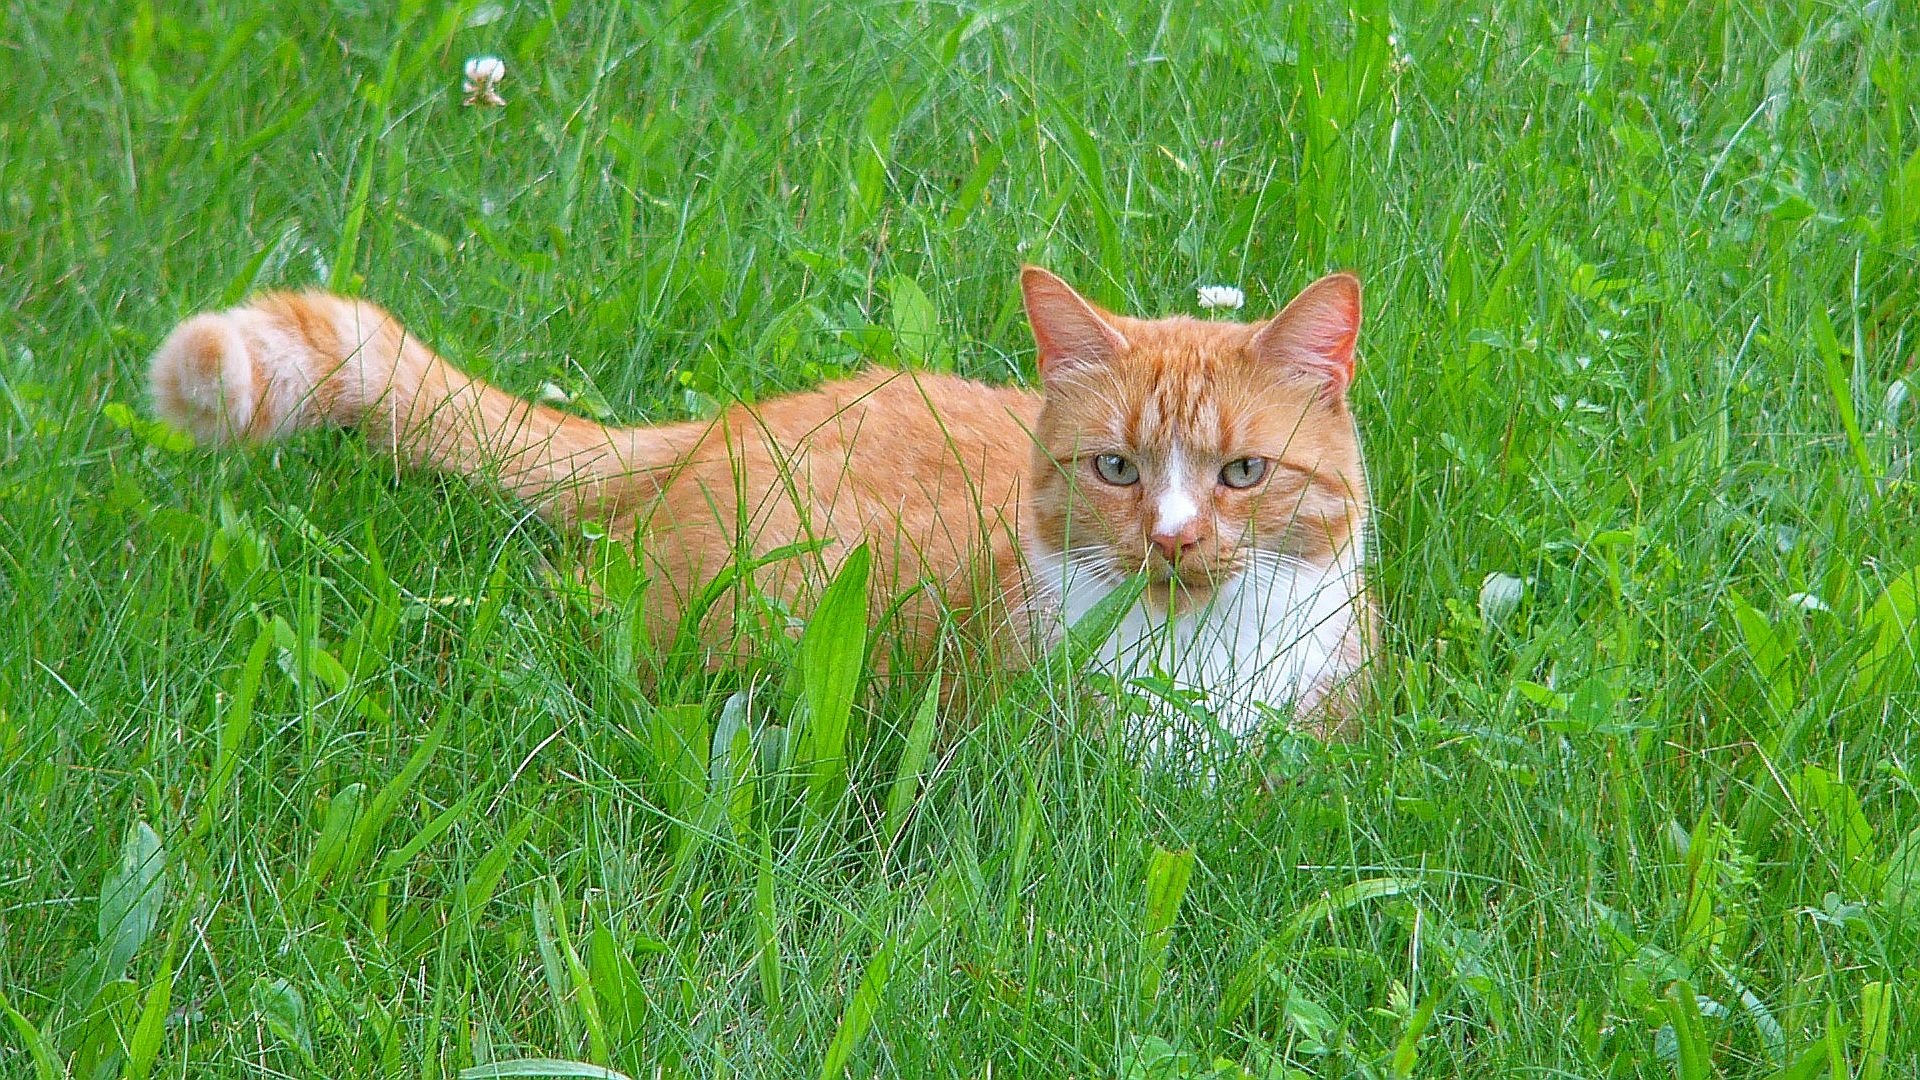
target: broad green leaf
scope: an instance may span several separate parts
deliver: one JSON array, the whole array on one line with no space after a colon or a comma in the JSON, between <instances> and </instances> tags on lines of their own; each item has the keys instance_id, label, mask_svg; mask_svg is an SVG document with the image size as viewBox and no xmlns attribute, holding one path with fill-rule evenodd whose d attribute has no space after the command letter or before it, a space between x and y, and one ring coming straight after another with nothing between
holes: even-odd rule
<instances>
[{"instance_id":1,"label":"broad green leaf","mask_svg":"<svg viewBox=\"0 0 1920 1080\"><path fill-rule=\"evenodd\" d=\"M1418 891L1422 884L1417 878L1376 877L1360 880L1330 891L1300 910L1284 925L1281 935L1290 943L1297 940L1316 926L1328 920L1334 914L1375 900L1388 898Z\"/></svg>"},{"instance_id":2,"label":"broad green leaf","mask_svg":"<svg viewBox=\"0 0 1920 1080\"><path fill-rule=\"evenodd\" d=\"M557 880L549 875L536 891L536 917L544 895L547 915L546 923L565 979L571 990L572 1003L587 1033L589 1056L602 1064L612 1056L606 1026L602 1018L599 1000L594 991L593 982L573 943ZM566 994L556 994L556 1004L564 1012L566 1008Z\"/></svg>"},{"instance_id":3,"label":"broad green leaf","mask_svg":"<svg viewBox=\"0 0 1920 1080\"><path fill-rule=\"evenodd\" d=\"M1852 372L1838 341L1829 316L1824 306L1816 304L1811 309L1812 330L1828 392L1843 429L1861 479L1870 498L1878 497L1878 473L1860 426L1854 397Z\"/></svg>"},{"instance_id":4,"label":"broad green leaf","mask_svg":"<svg viewBox=\"0 0 1920 1080\"><path fill-rule=\"evenodd\" d=\"M1109 273L1119 273L1126 262L1119 224L1120 217L1107 180L1107 170L1098 139L1080 115L1069 109L1058 108L1052 117L1051 132L1068 152L1079 174L1078 191L1086 210L1092 215L1096 234L1099 240L1100 265L1109 268Z\"/></svg>"},{"instance_id":5,"label":"broad green leaf","mask_svg":"<svg viewBox=\"0 0 1920 1080\"><path fill-rule=\"evenodd\" d=\"M477 674L485 674L489 666L487 650L498 627L507 597L509 563L502 557L489 574L482 601L475 611L463 643L461 666Z\"/></svg>"},{"instance_id":6,"label":"broad green leaf","mask_svg":"<svg viewBox=\"0 0 1920 1080\"><path fill-rule=\"evenodd\" d=\"M1859 1080L1880 1080L1885 1073L1888 1060L1888 1045L1895 1016L1895 985L1889 982L1871 981L1862 984L1860 1015L1861 1038Z\"/></svg>"},{"instance_id":7,"label":"broad green leaf","mask_svg":"<svg viewBox=\"0 0 1920 1080\"><path fill-rule=\"evenodd\" d=\"M1412 1076L1418 1056L1419 1045L1429 1026L1440 1000L1438 995L1431 994L1420 1003L1395 1046L1394 1052L1389 1061L1389 1076L1397 1080L1404 1080Z\"/></svg>"},{"instance_id":8,"label":"broad green leaf","mask_svg":"<svg viewBox=\"0 0 1920 1080\"><path fill-rule=\"evenodd\" d=\"M1682 922L1682 936L1679 946L1680 952L1696 963L1704 956L1718 954L1724 934L1723 924L1715 913L1718 894L1720 834L1710 813L1704 815L1691 832L1687 846L1686 878Z\"/></svg>"},{"instance_id":9,"label":"broad green leaf","mask_svg":"<svg viewBox=\"0 0 1920 1080\"><path fill-rule=\"evenodd\" d=\"M527 1058L462 1068L458 1075L459 1080L516 1080L520 1078L554 1078L558 1080L632 1080L625 1074L603 1066L576 1061L547 1058Z\"/></svg>"},{"instance_id":10,"label":"broad green leaf","mask_svg":"<svg viewBox=\"0 0 1920 1080\"><path fill-rule=\"evenodd\" d=\"M128 1041L127 1059L121 1080L147 1080L165 1039L165 1023L170 1011L174 981L174 949L170 946L161 970L147 990L139 1018Z\"/></svg>"},{"instance_id":11,"label":"broad green leaf","mask_svg":"<svg viewBox=\"0 0 1920 1080\"><path fill-rule=\"evenodd\" d=\"M1748 655L1768 693L1768 700L1776 716L1784 715L1792 706L1797 697L1792 664L1792 643L1783 632L1736 592L1730 592L1728 602L1734 621L1741 633Z\"/></svg>"},{"instance_id":12,"label":"broad green leaf","mask_svg":"<svg viewBox=\"0 0 1920 1080\"><path fill-rule=\"evenodd\" d=\"M1883 201L1884 211L1880 222L1881 242L1889 249L1898 249L1904 246L1915 223L1920 221L1920 149L1916 149L1905 161L1903 165L1889 176Z\"/></svg>"},{"instance_id":13,"label":"broad green leaf","mask_svg":"<svg viewBox=\"0 0 1920 1080\"><path fill-rule=\"evenodd\" d=\"M1712 1075L1711 1060L1711 1040L1704 1034L1698 997L1690 984L1683 980L1671 985L1661 1003L1662 1012L1675 1033L1677 1052L1676 1069L1678 1080L1709 1080Z\"/></svg>"},{"instance_id":14,"label":"broad green leaf","mask_svg":"<svg viewBox=\"0 0 1920 1080\"><path fill-rule=\"evenodd\" d=\"M1150 854L1146 882L1146 900L1140 923L1142 947L1140 996L1144 1003L1152 1003L1158 996L1165 966L1165 955L1174 923L1184 900L1195 858L1192 849L1171 851L1156 844Z\"/></svg>"},{"instance_id":15,"label":"broad green leaf","mask_svg":"<svg viewBox=\"0 0 1920 1080\"><path fill-rule=\"evenodd\" d=\"M827 588L801 637L796 667L806 708L805 725L799 736L798 760L808 777L810 795L821 809L845 776L849 724L865 656L868 627L868 582L871 558L864 544L852 550Z\"/></svg>"},{"instance_id":16,"label":"broad green leaf","mask_svg":"<svg viewBox=\"0 0 1920 1080\"><path fill-rule=\"evenodd\" d=\"M1138 1040L1120 1059L1119 1080L1186 1080L1208 1074L1195 1072L1201 1066L1198 1055L1181 1050L1161 1036L1147 1036Z\"/></svg>"},{"instance_id":17,"label":"broad green leaf","mask_svg":"<svg viewBox=\"0 0 1920 1080\"><path fill-rule=\"evenodd\" d=\"M330 877L348 850L354 827L360 817L362 802L366 792L365 783L354 782L340 789L328 800L321 831L309 860L305 876L298 892L305 899L311 899Z\"/></svg>"},{"instance_id":18,"label":"broad green leaf","mask_svg":"<svg viewBox=\"0 0 1920 1080\"><path fill-rule=\"evenodd\" d=\"M1021 914L1026 897L1028 866L1039 824L1041 799L1040 790L1034 770L1026 769L1025 788L1020 805L1012 851L1009 855L1005 907L1000 923L998 950L1004 951L1016 928L1022 924Z\"/></svg>"},{"instance_id":19,"label":"broad green leaf","mask_svg":"<svg viewBox=\"0 0 1920 1080\"><path fill-rule=\"evenodd\" d=\"M1113 589L1098 601L1070 627L1055 653L1055 659L1064 661L1068 671L1083 671L1088 661L1099 652L1143 594L1147 582L1143 575L1135 575L1121 585Z\"/></svg>"},{"instance_id":20,"label":"broad green leaf","mask_svg":"<svg viewBox=\"0 0 1920 1080\"><path fill-rule=\"evenodd\" d=\"M1916 826L1897 846L1882 870L1882 900L1895 910L1911 914L1920 913L1920 826Z\"/></svg>"},{"instance_id":21,"label":"broad green leaf","mask_svg":"<svg viewBox=\"0 0 1920 1080\"><path fill-rule=\"evenodd\" d=\"M779 921L776 906L774 869L769 838L763 833L761 838L754 903L754 924L757 943L756 964L762 1006L777 1020L782 1016L784 1005L784 975L779 948Z\"/></svg>"},{"instance_id":22,"label":"broad green leaf","mask_svg":"<svg viewBox=\"0 0 1920 1080\"><path fill-rule=\"evenodd\" d=\"M756 776L751 727L748 714L749 694L735 691L724 701L713 727L706 779L707 798L698 822L703 831L716 834L725 822L735 840L744 840L751 831L756 795Z\"/></svg>"},{"instance_id":23,"label":"broad green leaf","mask_svg":"<svg viewBox=\"0 0 1920 1080\"><path fill-rule=\"evenodd\" d=\"M195 838L204 838L210 830L219 809L238 771L241 753L251 733L255 700L264 672L266 660L274 645L274 635L270 626L263 622L257 629L254 640L223 712L217 755L214 770L203 795L193 832Z\"/></svg>"},{"instance_id":24,"label":"broad green leaf","mask_svg":"<svg viewBox=\"0 0 1920 1080\"><path fill-rule=\"evenodd\" d=\"M1873 859L1874 829L1862 809L1859 798L1851 786L1819 766L1808 764L1789 780L1789 789L1796 803L1825 828L1827 841L1838 849L1843 872L1858 894L1877 893L1879 865Z\"/></svg>"},{"instance_id":25,"label":"broad green leaf","mask_svg":"<svg viewBox=\"0 0 1920 1080\"><path fill-rule=\"evenodd\" d=\"M597 997L610 1042L616 1047L632 1045L646 1032L647 1015L645 994L639 973L627 951L621 947L607 927L598 925L589 936L587 944L589 972L594 993Z\"/></svg>"},{"instance_id":26,"label":"broad green leaf","mask_svg":"<svg viewBox=\"0 0 1920 1080\"><path fill-rule=\"evenodd\" d=\"M1378 877L1361 880L1331 891L1296 912L1277 934L1265 941L1229 981L1218 1008L1215 1025L1222 1029L1237 1018L1264 984L1278 974L1278 965L1293 955L1296 943L1314 927L1338 912L1372 901L1414 892L1420 888L1419 879Z\"/></svg>"},{"instance_id":27,"label":"broad green leaf","mask_svg":"<svg viewBox=\"0 0 1920 1080\"><path fill-rule=\"evenodd\" d=\"M984 142L974 167L955 195L946 217L946 224L949 229L958 229L980 204L986 189L1004 159L1004 152L997 142Z\"/></svg>"},{"instance_id":28,"label":"broad green leaf","mask_svg":"<svg viewBox=\"0 0 1920 1080\"><path fill-rule=\"evenodd\" d=\"M1856 661L1854 678L1856 694L1864 698L1887 689L1892 679L1903 676L1909 679L1920 665L1920 566L1915 566L1893 579L1873 604L1862 621L1861 632L1872 640L1868 650Z\"/></svg>"},{"instance_id":29,"label":"broad green leaf","mask_svg":"<svg viewBox=\"0 0 1920 1080\"><path fill-rule=\"evenodd\" d=\"M696 830L691 827L700 814L707 797L708 765L707 758L711 741L705 707L698 703L661 706L652 712L648 725L649 742L654 762L654 792L661 809L668 816L676 854L688 847Z\"/></svg>"},{"instance_id":30,"label":"broad green leaf","mask_svg":"<svg viewBox=\"0 0 1920 1080\"><path fill-rule=\"evenodd\" d=\"M167 453L183 453L195 449L196 441L191 433L174 427L163 421L142 417L130 406L121 402L111 402L102 407L102 413L109 422L119 429L129 431L148 445Z\"/></svg>"},{"instance_id":31,"label":"broad green leaf","mask_svg":"<svg viewBox=\"0 0 1920 1080\"><path fill-rule=\"evenodd\" d=\"M1822 1040L1814 1043L1798 1058L1788 1065L1771 1074L1766 1080L1817 1080L1827 1073L1828 1046L1826 1041Z\"/></svg>"},{"instance_id":32,"label":"broad green leaf","mask_svg":"<svg viewBox=\"0 0 1920 1080\"><path fill-rule=\"evenodd\" d=\"M309 1062L313 1061L312 1039L304 996L296 986L284 977L271 979L261 976L255 980L250 995L256 1017L267 1030Z\"/></svg>"},{"instance_id":33,"label":"broad green leaf","mask_svg":"<svg viewBox=\"0 0 1920 1080\"><path fill-rule=\"evenodd\" d=\"M82 1017L72 1049L72 1071L76 1077L91 1078L112 1074L122 1062L129 1035L136 1023L137 1003L140 997L137 985L131 979L119 978L103 984Z\"/></svg>"},{"instance_id":34,"label":"broad green leaf","mask_svg":"<svg viewBox=\"0 0 1920 1080\"><path fill-rule=\"evenodd\" d=\"M1828 1080L1851 1080L1852 1074L1851 1064L1846 1051L1846 1041L1849 1025L1840 1015L1838 1002L1830 998L1827 1003L1824 1041Z\"/></svg>"},{"instance_id":35,"label":"broad green leaf","mask_svg":"<svg viewBox=\"0 0 1920 1080\"><path fill-rule=\"evenodd\" d=\"M902 111L891 88L883 85L869 104L863 119L860 138L852 150L852 190L848 196L844 229L847 235L859 233L872 221L884 203L894 132Z\"/></svg>"},{"instance_id":36,"label":"broad green leaf","mask_svg":"<svg viewBox=\"0 0 1920 1080\"><path fill-rule=\"evenodd\" d=\"M97 922L99 964L90 983L75 1000L90 999L99 987L119 979L152 933L165 898L166 855L159 836L144 820L135 820L122 844L116 867L102 885Z\"/></svg>"},{"instance_id":37,"label":"broad green leaf","mask_svg":"<svg viewBox=\"0 0 1920 1080\"><path fill-rule=\"evenodd\" d=\"M465 816L478 796L478 792L469 790L461 799L432 819L401 847L389 853L380 866L377 879L383 881L392 880L415 858L436 840L447 832Z\"/></svg>"},{"instance_id":38,"label":"broad green leaf","mask_svg":"<svg viewBox=\"0 0 1920 1080\"><path fill-rule=\"evenodd\" d=\"M890 280L888 289L891 308L891 327L895 344L909 366L926 370L945 371L951 368L950 351L947 346L946 329L934 305L914 279L905 275L897 275Z\"/></svg>"}]
</instances>

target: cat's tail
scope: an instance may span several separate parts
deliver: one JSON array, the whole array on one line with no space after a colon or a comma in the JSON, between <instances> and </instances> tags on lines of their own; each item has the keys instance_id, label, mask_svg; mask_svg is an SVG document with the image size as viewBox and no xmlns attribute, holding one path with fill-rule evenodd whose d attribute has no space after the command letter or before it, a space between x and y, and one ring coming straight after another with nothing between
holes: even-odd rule
<instances>
[{"instance_id":1,"label":"cat's tail","mask_svg":"<svg viewBox=\"0 0 1920 1080\"><path fill-rule=\"evenodd\" d=\"M308 428L330 425L360 429L375 444L390 449L411 464L490 479L553 517L615 515L658 489L648 478L684 457L697 444L707 425L683 424L649 428L613 428L512 396L454 367L409 333L395 318L371 303L324 293L272 293L227 311L197 315L178 325L156 352L148 369L151 394L159 416L208 443L267 443Z\"/></svg>"}]
</instances>

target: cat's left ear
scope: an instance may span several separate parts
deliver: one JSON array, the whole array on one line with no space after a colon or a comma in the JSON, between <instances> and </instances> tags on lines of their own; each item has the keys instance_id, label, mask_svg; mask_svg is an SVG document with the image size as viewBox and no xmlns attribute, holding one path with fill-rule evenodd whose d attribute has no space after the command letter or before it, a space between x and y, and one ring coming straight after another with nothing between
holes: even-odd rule
<instances>
[{"instance_id":1,"label":"cat's left ear","mask_svg":"<svg viewBox=\"0 0 1920 1080\"><path fill-rule=\"evenodd\" d=\"M1325 276L1302 290L1282 311L1259 328L1249 345L1255 357L1275 368L1327 385L1335 399L1344 395L1353 378L1357 337L1361 321L1361 284L1353 273L1339 272Z\"/></svg>"}]
</instances>

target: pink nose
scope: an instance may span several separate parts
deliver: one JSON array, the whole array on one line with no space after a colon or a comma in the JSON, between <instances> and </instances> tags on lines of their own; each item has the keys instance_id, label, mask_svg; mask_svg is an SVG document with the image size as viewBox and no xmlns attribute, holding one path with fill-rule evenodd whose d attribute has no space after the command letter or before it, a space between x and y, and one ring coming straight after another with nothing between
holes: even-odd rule
<instances>
[{"instance_id":1,"label":"pink nose","mask_svg":"<svg viewBox=\"0 0 1920 1080\"><path fill-rule=\"evenodd\" d=\"M1184 556L1190 554L1199 543L1201 538L1198 523L1191 522L1178 530L1171 532L1153 532L1149 538L1155 549L1169 562L1177 562Z\"/></svg>"}]
</instances>

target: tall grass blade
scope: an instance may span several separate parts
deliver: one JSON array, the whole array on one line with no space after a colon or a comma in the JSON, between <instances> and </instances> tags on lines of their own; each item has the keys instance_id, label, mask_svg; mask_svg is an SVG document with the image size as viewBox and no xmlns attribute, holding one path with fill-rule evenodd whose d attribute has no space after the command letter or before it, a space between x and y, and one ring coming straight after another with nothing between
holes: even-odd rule
<instances>
[{"instance_id":1,"label":"tall grass blade","mask_svg":"<svg viewBox=\"0 0 1920 1080\"><path fill-rule=\"evenodd\" d=\"M858 986L843 1010L838 1027L825 1055L819 1075L822 1080L837 1080L844 1075L848 1062L869 1029L883 999L891 973L894 940L887 937L877 948L868 963Z\"/></svg>"},{"instance_id":2,"label":"tall grass blade","mask_svg":"<svg viewBox=\"0 0 1920 1080\"><path fill-rule=\"evenodd\" d=\"M1825 385L1840 421L1870 503L1877 503L1880 491L1878 474L1859 422L1850 367L1840 345L1829 315L1823 306L1816 304L1810 311L1815 344L1821 360Z\"/></svg>"},{"instance_id":3,"label":"tall grass blade","mask_svg":"<svg viewBox=\"0 0 1920 1080\"><path fill-rule=\"evenodd\" d=\"M881 831L887 845L891 846L896 843L918 792L937 726L937 714L942 682L942 672L937 669L914 714L894 777L889 789L886 812Z\"/></svg>"},{"instance_id":4,"label":"tall grass blade","mask_svg":"<svg viewBox=\"0 0 1920 1080\"><path fill-rule=\"evenodd\" d=\"M557 884L549 876L534 891L532 917L535 942L542 961L542 971L552 1003L549 1013L558 1027L562 1041L569 1046L577 1045L579 1036L574 1004L569 1001L571 980L559 944L560 931L556 930Z\"/></svg>"},{"instance_id":5,"label":"tall grass blade","mask_svg":"<svg viewBox=\"0 0 1920 1080\"><path fill-rule=\"evenodd\" d=\"M258 629L223 713L215 765L202 798L192 834L197 841L208 834L239 768L240 754L246 743L252 728L255 699L263 677L266 661L274 646L274 635L269 625L262 623Z\"/></svg>"},{"instance_id":6,"label":"tall grass blade","mask_svg":"<svg viewBox=\"0 0 1920 1080\"><path fill-rule=\"evenodd\" d=\"M515 823L504 837L479 860L457 893L456 906L457 920L470 926L491 900L502 876L518 849L530 836L536 822L533 814L528 814Z\"/></svg>"},{"instance_id":7,"label":"tall grass blade","mask_svg":"<svg viewBox=\"0 0 1920 1080\"><path fill-rule=\"evenodd\" d=\"M351 878L372 851L382 830L395 813L401 800L417 783L446 739L450 726L450 718L444 715L409 757L401 770L382 786L355 825L352 836L334 872L342 880Z\"/></svg>"},{"instance_id":8,"label":"tall grass blade","mask_svg":"<svg viewBox=\"0 0 1920 1080\"><path fill-rule=\"evenodd\" d=\"M57 1062L52 1044L36 1026L13 1007L6 997L4 990L0 990L0 1008L15 1031L34 1066L36 1080L59 1080L63 1072Z\"/></svg>"}]
</instances>

